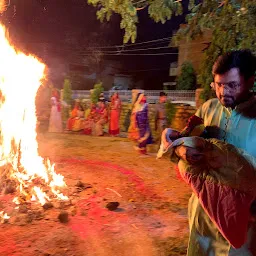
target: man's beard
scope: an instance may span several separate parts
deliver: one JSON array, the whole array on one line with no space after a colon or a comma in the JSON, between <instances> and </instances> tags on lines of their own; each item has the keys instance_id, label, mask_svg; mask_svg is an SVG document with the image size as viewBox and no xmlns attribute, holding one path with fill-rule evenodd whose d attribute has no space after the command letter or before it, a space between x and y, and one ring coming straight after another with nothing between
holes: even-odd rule
<instances>
[{"instance_id":1,"label":"man's beard","mask_svg":"<svg viewBox=\"0 0 256 256\"><path fill-rule=\"evenodd\" d=\"M226 107L235 107L235 101L234 97L230 96L220 96L220 100L223 106L224 105Z\"/></svg>"}]
</instances>

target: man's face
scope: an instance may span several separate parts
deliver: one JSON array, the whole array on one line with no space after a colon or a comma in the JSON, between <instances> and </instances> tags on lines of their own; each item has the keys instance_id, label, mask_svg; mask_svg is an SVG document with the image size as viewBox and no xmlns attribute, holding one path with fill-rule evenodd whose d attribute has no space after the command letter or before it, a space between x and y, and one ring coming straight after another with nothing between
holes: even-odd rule
<instances>
[{"instance_id":1,"label":"man's face","mask_svg":"<svg viewBox=\"0 0 256 256\"><path fill-rule=\"evenodd\" d=\"M147 97L143 96L140 102L141 105L144 105L146 102L146 98Z\"/></svg>"},{"instance_id":2,"label":"man's face","mask_svg":"<svg viewBox=\"0 0 256 256\"><path fill-rule=\"evenodd\" d=\"M224 74L216 74L214 78L214 88L216 92L216 95L223 106L228 107L234 108L240 100L241 101L248 94L250 87L248 84L240 74L239 69L235 68L233 68Z\"/></svg>"},{"instance_id":3,"label":"man's face","mask_svg":"<svg viewBox=\"0 0 256 256\"><path fill-rule=\"evenodd\" d=\"M167 99L167 97L165 96L161 96L160 98L160 102L163 103L165 103Z\"/></svg>"}]
</instances>

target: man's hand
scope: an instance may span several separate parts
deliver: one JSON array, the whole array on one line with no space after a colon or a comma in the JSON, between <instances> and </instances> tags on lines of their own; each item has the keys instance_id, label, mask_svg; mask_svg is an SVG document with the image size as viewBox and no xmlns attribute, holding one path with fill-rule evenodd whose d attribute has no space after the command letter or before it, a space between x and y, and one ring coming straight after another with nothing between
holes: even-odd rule
<instances>
[{"instance_id":1,"label":"man's hand","mask_svg":"<svg viewBox=\"0 0 256 256\"><path fill-rule=\"evenodd\" d=\"M180 138L180 133L177 131L170 128L166 128L162 133L161 140L164 145L165 149L166 148L175 140L179 138Z\"/></svg>"},{"instance_id":2,"label":"man's hand","mask_svg":"<svg viewBox=\"0 0 256 256\"><path fill-rule=\"evenodd\" d=\"M176 147L175 152L176 155L183 160L191 164L195 164L203 160L204 156L204 155L199 149L188 147L183 145L179 145L181 146Z\"/></svg>"}]
</instances>

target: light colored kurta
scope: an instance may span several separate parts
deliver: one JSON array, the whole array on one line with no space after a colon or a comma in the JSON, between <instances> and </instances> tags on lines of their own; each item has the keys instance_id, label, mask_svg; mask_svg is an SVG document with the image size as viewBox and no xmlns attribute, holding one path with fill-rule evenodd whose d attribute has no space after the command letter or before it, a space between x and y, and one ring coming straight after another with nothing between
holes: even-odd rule
<instances>
[{"instance_id":1,"label":"light colored kurta","mask_svg":"<svg viewBox=\"0 0 256 256\"><path fill-rule=\"evenodd\" d=\"M59 111L58 104L60 104L55 97L52 97L51 100L52 104L50 116L49 122L49 126L48 131L51 132L61 132L63 131L62 124L61 112Z\"/></svg>"},{"instance_id":2,"label":"light colored kurta","mask_svg":"<svg viewBox=\"0 0 256 256\"><path fill-rule=\"evenodd\" d=\"M205 126L215 126L219 128L219 139L228 143L232 144L236 147L244 150L252 156L256 156L256 112L253 117L251 110L256 110L256 101L255 97L251 97L250 100L238 106L234 109L227 108L221 105L218 99L213 99L206 102L196 113L197 116L203 118ZM188 211L190 231L190 239L188 249L188 256L250 256L252 255L247 248L249 246L245 245L239 249L232 248L226 240L222 236L203 209L198 200L197 196L193 193L189 201Z\"/></svg>"}]
</instances>

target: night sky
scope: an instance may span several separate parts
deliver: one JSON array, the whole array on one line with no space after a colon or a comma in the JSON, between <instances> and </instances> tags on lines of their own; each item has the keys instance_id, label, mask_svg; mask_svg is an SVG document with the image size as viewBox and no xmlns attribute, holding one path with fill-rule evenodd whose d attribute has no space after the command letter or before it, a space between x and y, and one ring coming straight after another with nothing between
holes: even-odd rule
<instances>
[{"instance_id":1,"label":"night sky","mask_svg":"<svg viewBox=\"0 0 256 256\"><path fill-rule=\"evenodd\" d=\"M118 15L113 15L110 22L100 23L96 18L96 10L93 6L89 6L85 0L12 0L9 8L1 17L2 21L8 27L11 39L24 51L33 53L43 59L44 62L50 66L53 58L61 63L69 63L71 59L76 59L79 64L79 55L86 52L88 46L99 47L117 45L121 45L123 38L123 32L120 28L120 19ZM168 72L169 64L177 58L177 55L167 55L163 56L104 56L104 59L114 59L122 62L124 69L129 72L140 72L139 76L152 80L152 76L168 79ZM173 18L164 24L156 23L148 17L147 9L143 9L139 14L138 34L136 43L168 37L172 36L173 32L178 29L179 25L185 21L184 15ZM131 49L168 46L168 41L134 46ZM140 52L141 53L178 52L174 49L163 49ZM183 1L183 5L187 6L187 1ZM116 50L116 48L112 48L108 50Z\"/></svg>"}]
</instances>

